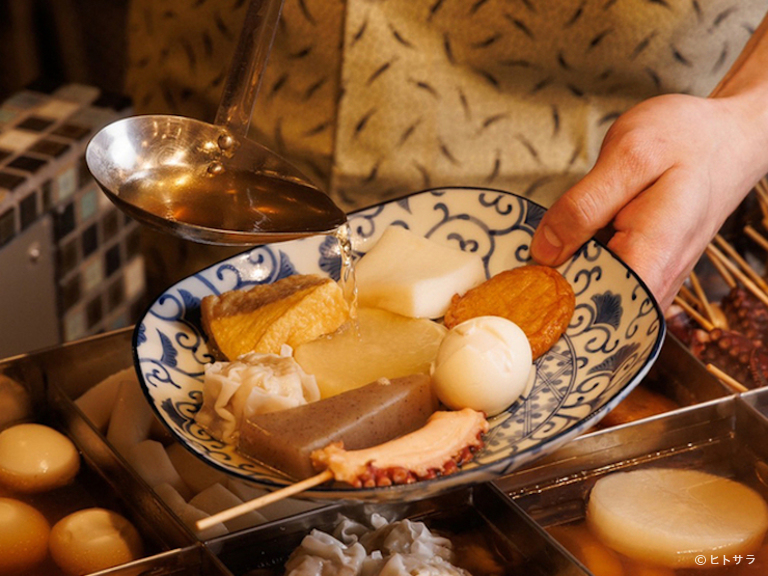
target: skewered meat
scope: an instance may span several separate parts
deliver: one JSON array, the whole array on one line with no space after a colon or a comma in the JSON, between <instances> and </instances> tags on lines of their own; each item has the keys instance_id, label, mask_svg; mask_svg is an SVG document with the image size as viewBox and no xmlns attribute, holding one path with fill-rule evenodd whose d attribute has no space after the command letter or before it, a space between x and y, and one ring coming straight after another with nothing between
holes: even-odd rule
<instances>
[{"instance_id":1,"label":"skewered meat","mask_svg":"<svg viewBox=\"0 0 768 576\"><path fill-rule=\"evenodd\" d=\"M461 464L472 459L474 454L483 444L482 436L488 431L489 426L483 413L467 408L459 411L437 411L430 417L425 426L414 432L372 448L350 451L344 450L342 443L336 442L312 453L311 458L316 468L330 470L336 480L360 487L388 486L394 484L405 484L455 472Z\"/></svg>"},{"instance_id":2,"label":"skewered meat","mask_svg":"<svg viewBox=\"0 0 768 576\"><path fill-rule=\"evenodd\" d=\"M722 302L722 308L731 329L739 332L751 340L759 340L768 345L768 307L749 291L741 286L735 286L725 297Z\"/></svg>"},{"instance_id":3,"label":"skewered meat","mask_svg":"<svg viewBox=\"0 0 768 576\"><path fill-rule=\"evenodd\" d=\"M708 332L701 330L694 331L692 337L691 350L694 355L706 364L710 363L716 366L729 375L749 388L755 388L762 385L758 382L766 378L765 368L768 367L765 356L765 351L760 341L751 340L742 334L732 330L715 329ZM754 376L760 374L757 378Z\"/></svg>"},{"instance_id":4,"label":"skewered meat","mask_svg":"<svg viewBox=\"0 0 768 576\"><path fill-rule=\"evenodd\" d=\"M761 387L768 386L768 350L763 346L755 347L750 356L750 361L749 368L755 387Z\"/></svg>"},{"instance_id":5,"label":"skewered meat","mask_svg":"<svg viewBox=\"0 0 768 576\"><path fill-rule=\"evenodd\" d=\"M679 337L688 335L688 339L683 341L688 345L695 356L705 363L712 364L748 388L758 388L768 385L768 313L768 308L750 292L742 287L736 285L722 301L722 308L731 329L714 329L709 332L699 329L687 333L683 330L671 330Z\"/></svg>"}]
</instances>

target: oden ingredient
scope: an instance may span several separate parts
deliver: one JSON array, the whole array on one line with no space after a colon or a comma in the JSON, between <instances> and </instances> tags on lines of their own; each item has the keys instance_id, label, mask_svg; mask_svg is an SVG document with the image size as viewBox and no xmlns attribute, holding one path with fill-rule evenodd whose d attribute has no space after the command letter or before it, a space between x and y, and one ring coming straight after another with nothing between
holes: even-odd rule
<instances>
[{"instance_id":1,"label":"oden ingredient","mask_svg":"<svg viewBox=\"0 0 768 576\"><path fill-rule=\"evenodd\" d=\"M244 421L252 415L290 408L318 400L320 396L314 377L306 374L290 355L290 349L286 347L282 355L253 353L247 354L232 362L219 362L206 365L203 389L203 404L195 420L214 437L225 442L235 441Z\"/></svg>"},{"instance_id":2,"label":"oden ingredient","mask_svg":"<svg viewBox=\"0 0 768 576\"><path fill-rule=\"evenodd\" d=\"M7 498L0 498L0 575L16 575L29 570L44 560L48 550L48 539L50 528L48 522L40 512L31 506L18 500Z\"/></svg>"},{"instance_id":3,"label":"oden ingredient","mask_svg":"<svg viewBox=\"0 0 768 576\"><path fill-rule=\"evenodd\" d=\"M372 514L369 527L345 518L337 526L332 535L315 529L303 539L301 544L291 555L285 565L285 576L325 576L336 575L355 576L412 575L469 576L468 572L454 565L456 558L451 541L430 531L424 523L411 521L407 519L390 523L381 515Z\"/></svg>"},{"instance_id":4,"label":"oden ingredient","mask_svg":"<svg viewBox=\"0 0 768 576\"><path fill-rule=\"evenodd\" d=\"M449 328L476 316L500 316L511 320L524 331L529 340L534 360L549 350L566 330L575 309L575 295L569 283L556 269L544 266L528 265L501 272L463 295L454 297L445 316L445 325Z\"/></svg>"},{"instance_id":5,"label":"oden ingredient","mask_svg":"<svg viewBox=\"0 0 768 576\"><path fill-rule=\"evenodd\" d=\"M88 574L129 562L141 557L143 548L141 537L131 523L118 513L100 508L90 508L73 513L57 522L51 531L49 547L52 558L63 571L72 576Z\"/></svg>"},{"instance_id":6,"label":"oden ingredient","mask_svg":"<svg viewBox=\"0 0 768 576\"><path fill-rule=\"evenodd\" d=\"M530 379L532 370L532 358L530 345L524 332L511 321L496 316L482 316L465 321L450 330L439 347L432 374L435 391L439 399L448 407L454 409L471 408L491 416L498 414L509 406L523 393Z\"/></svg>"},{"instance_id":7,"label":"oden ingredient","mask_svg":"<svg viewBox=\"0 0 768 576\"><path fill-rule=\"evenodd\" d=\"M246 353L253 352L278 354L285 343L293 348L301 344L333 331L349 318L349 308L340 286L331 279L313 275L293 275L270 284L260 285L246 291L235 290L216 296L206 296L201 303L201 318L203 327L209 338L209 348L218 360L233 360Z\"/></svg>"},{"instance_id":8,"label":"oden ingredient","mask_svg":"<svg viewBox=\"0 0 768 576\"><path fill-rule=\"evenodd\" d=\"M0 374L0 427L4 427L28 418L31 416L33 411L31 395L23 385L4 374Z\"/></svg>"},{"instance_id":9,"label":"oden ingredient","mask_svg":"<svg viewBox=\"0 0 768 576\"><path fill-rule=\"evenodd\" d=\"M362 387L322 400L292 409L253 416L242 427L238 448L241 453L284 472L298 480L316 474L310 459L311 452L339 440L352 449L367 448L415 430L422 426L438 406L431 388L429 376L415 375L390 380L379 380Z\"/></svg>"},{"instance_id":10,"label":"oden ingredient","mask_svg":"<svg viewBox=\"0 0 768 576\"><path fill-rule=\"evenodd\" d=\"M386 229L374 247L362 257L356 267L356 278L360 306L379 308L410 317L438 319L443 316L454 294L461 294L485 280L485 272L482 259L475 254L444 246L398 226L392 226Z\"/></svg>"},{"instance_id":11,"label":"oden ingredient","mask_svg":"<svg viewBox=\"0 0 768 576\"><path fill-rule=\"evenodd\" d=\"M295 350L294 357L305 372L316 377L321 397L326 398L364 385L380 378L395 378L415 374L428 374L440 344L447 331L445 327L431 320L409 318L383 310L361 307L358 312L358 322L349 324L335 333L302 345Z\"/></svg>"},{"instance_id":12,"label":"oden ingredient","mask_svg":"<svg viewBox=\"0 0 768 576\"><path fill-rule=\"evenodd\" d=\"M47 426L33 423L26 423L13 426L0 432L0 485L18 492L31 493L42 492L66 485L75 478L80 467L80 455L71 440L59 432Z\"/></svg>"},{"instance_id":13,"label":"oden ingredient","mask_svg":"<svg viewBox=\"0 0 768 576\"><path fill-rule=\"evenodd\" d=\"M633 559L650 564L676 568L696 568L697 555L726 557L745 556L756 551L768 530L768 505L758 493L743 484L718 476L693 470L652 468L613 474L598 480L590 494L587 512L587 522L593 533L609 547Z\"/></svg>"},{"instance_id":14,"label":"oden ingredient","mask_svg":"<svg viewBox=\"0 0 768 576\"><path fill-rule=\"evenodd\" d=\"M310 454L314 465L319 470L329 470L337 481L345 482L357 487L389 486L395 484L406 484L456 472L462 464L471 460L484 443L483 435L489 430L489 425L482 413L466 408L459 411L440 411L433 413L422 428L379 445L359 450L345 450L341 442L335 442Z\"/></svg>"}]
</instances>

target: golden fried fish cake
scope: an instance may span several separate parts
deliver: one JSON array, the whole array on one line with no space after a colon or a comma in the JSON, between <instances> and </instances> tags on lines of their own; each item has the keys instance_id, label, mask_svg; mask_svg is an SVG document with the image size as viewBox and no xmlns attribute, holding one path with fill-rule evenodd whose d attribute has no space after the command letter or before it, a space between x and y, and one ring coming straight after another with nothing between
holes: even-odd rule
<instances>
[{"instance_id":1,"label":"golden fried fish cake","mask_svg":"<svg viewBox=\"0 0 768 576\"><path fill-rule=\"evenodd\" d=\"M516 323L528 337L534 360L550 349L565 331L575 309L575 297L572 287L556 269L538 265L529 265L499 273L478 286L468 291L462 296L454 295L444 318L445 325L449 328L475 317L488 315L504 317Z\"/></svg>"}]
</instances>

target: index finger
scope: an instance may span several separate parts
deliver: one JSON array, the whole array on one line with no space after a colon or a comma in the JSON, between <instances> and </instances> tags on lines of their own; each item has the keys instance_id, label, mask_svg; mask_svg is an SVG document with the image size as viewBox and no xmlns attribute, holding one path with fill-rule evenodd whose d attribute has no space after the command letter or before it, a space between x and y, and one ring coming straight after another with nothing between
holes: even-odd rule
<instances>
[{"instance_id":1,"label":"index finger","mask_svg":"<svg viewBox=\"0 0 768 576\"><path fill-rule=\"evenodd\" d=\"M553 266L559 265L576 252L580 246L609 224L623 207L657 180L662 174L654 168L657 163L650 159L642 159L626 144L619 143L614 146L606 146L591 171L581 180L561 196L544 215L533 237L531 248L532 257L541 264Z\"/></svg>"}]
</instances>

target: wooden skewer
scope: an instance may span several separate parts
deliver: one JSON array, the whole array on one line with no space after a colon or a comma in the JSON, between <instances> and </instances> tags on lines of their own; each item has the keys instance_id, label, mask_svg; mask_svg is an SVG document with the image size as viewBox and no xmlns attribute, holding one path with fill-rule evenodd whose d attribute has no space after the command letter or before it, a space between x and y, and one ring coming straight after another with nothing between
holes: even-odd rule
<instances>
[{"instance_id":1,"label":"wooden skewer","mask_svg":"<svg viewBox=\"0 0 768 576\"><path fill-rule=\"evenodd\" d=\"M706 369L711 373L722 381L729 388L736 393L748 392L748 388L732 377L718 368L718 367L710 363L706 365Z\"/></svg>"},{"instance_id":2,"label":"wooden skewer","mask_svg":"<svg viewBox=\"0 0 768 576\"><path fill-rule=\"evenodd\" d=\"M706 331L711 331L716 327L704 317L684 300L677 295L673 301L677 304Z\"/></svg>"},{"instance_id":3,"label":"wooden skewer","mask_svg":"<svg viewBox=\"0 0 768 576\"><path fill-rule=\"evenodd\" d=\"M734 278L730 273L720 261L720 260L714 257L709 253L707 251L706 256L716 269L730 289L735 288L737 284Z\"/></svg>"},{"instance_id":4,"label":"wooden skewer","mask_svg":"<svg viewBox=\"0 0 768 576\"><path fill-rule=\"evenodd\" d=\"M706 249L707 252L719 259L734 276L736 278L756 297L768 307L768 295L752 282L738 267L725 257L714 245L710 244Z\"/></svg>"},{"instance_id":5,"label":"wooden skewer","mask_svg":"<svg viewBox=\"0 0 768 576\"><path fill-rule=\"evenodd\" d=\"M764 222L768 221L768 202L764 198L763 194L758 193L757 195L758 201L758 205L762 213L762 221Z\"/></svg>"},{"instance_id":6,"label":"wooden skewer","mask_svg":"<svg viewBox=\"0 0 768 576\"><path fill-rule=\"evenodd\" d=\"M768 222L768 200L766 200L762 194L758 193L757 195L758 201L758 205L761 211L762 215L762 223Z\"/></svg>"},{"instance_id":7,"label":"wooden skewer","mask_svg":"<svg viewBox=\"0 0 768 576\"><path fill-rule=\"evenodd\" d=\"M756 183L755 187L755 191L758 197L759 201L764 202L768 200L768 196L765 181L761 180Z\"/></svg>"},{"instance_id":8,"label":"wooden skewer","mask_svg":"<svg viewBox=\"0 0 768 576\"><path fill-rule=\"evenodd\" d=\"M766 184L765 177L757 182L754 188L759 201L760 202L768 205L768 187Z\"/></svg>"},{"instance_id":9,"label":"wooden skewer","mask_svg":"<svg viewBox=\"0 0 768 576\"><path fill-rule=\"evenodd\" d=\"M680 288L678 295L688 303L692 306L700 310L703 308L702 304L699 300L690 290L687 286L683 285Z\"/></svg>"},{"instance_id":10,"label":"wooden skewer","mask_svg":"<svg viewBox=\"0 0 768 576\"><path fill-rule=\"evenodd\" d=\"M766 185L765 178L763 178L755 185L755 190L760 208L763 215L762 223L768 228L768 186Z\"/></svg>"},{"instance_id":11,"label":"wooden skewer","mask_svg":"<svg viewBox=\"0 0 768 576\"><path fill-rule=\"evenodd\" d=\"M768 239L767 239L755 229L751 226L747 224L744 229L745 234L761 246L764 250L768 251Z\"/></svg>"},{"instance_id":12,"label":"wooden skewer","mask_svg":"<svg viewBox=\"0 0 768 576\"><path fill-rule=\"evenodd\" d=\"M718 234L715 237L715 241L742 269L764 292L768 293L768 285L762 278L749 264L723 237Z\"/></svg>"},{"instance_id":13,"label":"wooden skewer","mask_svg":"<svg viewBox=\"0 0 768 576\"><path fill-rule=\"evenodd\" d=\"M762 195L764 199L768 200L768 184L766 181L766 177L761 178L756 184L755 188L758 194Z\"/></svg>"},{"instance_id":14,"label":"wooden skewer","mask_svg":"<svg viewBox=\"0 0 768 576\"><path fill-rule=\"evenodd\" d=\"M695 272L692 271L689 277L693 288L694 292L702 304L702 310L709 321L711 323L717 326L715 314L709 301L701 285Z\"/></svg>"},{"instance_id":15,"label":"wooden skewer","mask_svg":"<svg viewBox=\"0 0 768 576\"><path fill-rule=\"evenodd\" d=\"M195 525L196 529L201 531L249 512L297 494L324 483L334 478L332 470L326 470L316 475L286 487L248 501L205 518L198 520Z\"/></svg>"}]
</instances>

